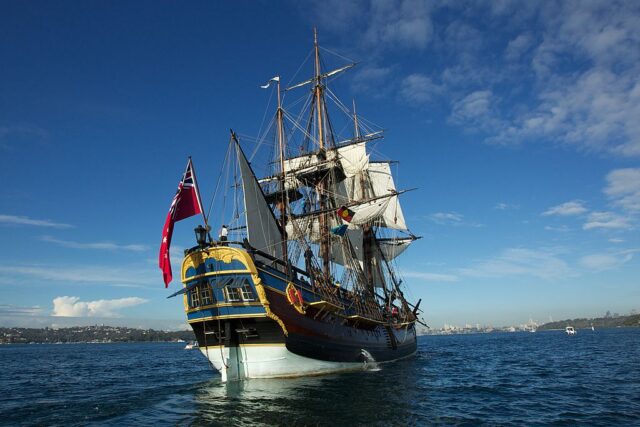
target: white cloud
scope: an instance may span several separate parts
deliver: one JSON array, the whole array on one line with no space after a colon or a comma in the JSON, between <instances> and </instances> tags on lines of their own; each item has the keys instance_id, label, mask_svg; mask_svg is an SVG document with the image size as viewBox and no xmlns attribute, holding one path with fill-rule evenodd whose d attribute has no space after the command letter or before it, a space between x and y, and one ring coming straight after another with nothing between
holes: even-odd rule
<instances>
[{"instance_id":1,"label":"white cloud","mask_svg":"<svg viewBox=\"0 0 640 427\"><path fill-rule=\"evenodd\" d=\"M80 301L80 297L68 296L61 296L53 299L53 307L52 316L67 317L122 317L117 311L126 308L142 304L147 302L147 300L139 297L131 297L107 300L85 301Z\"/></svg>"},{"instance_id":2,"label":"white cloud","mask_svg":"<svg viewBox=\"0 0 640 427\"><path fill-rule=\"evenodd\" d=\"M0 316L36 316L42 314L43 310L40 306L32 306L28 307L12 305L13 304L0 304Z\"/></svg>"},{"instance_id":3,"label":"white cloud","mask_svg":"<svg viewBox=\"0 0 640 427\"><path fill-rule=\"evenodd\" d=\"M403 100L419 104L430 102L434 96L442 92L442 87L434 83L431 78L423 74L417 73L406 76L401 83L400 94Z\"/></svg>"},{"instance_id":4,"label":"white cloud","mask_svg":"<svg viewBox=\"0 0 640 427\"><path fill-rule=\"evenodd\" d=\"M97 265L68 266L39 264L23 265L15 265L0 265L0 279L10 283L14 283L26 280L33 281L33 279L44 281L53 281L73 283L98 283L102 284L135 286L148 285L159 285L161 281L161 274L131 266L127 268Z\"/></svg>"},{"instance_id":5,"label":"white cloud","mask_svg":"<svg viewBox=\"0 0 640 427\"><path fill-rule=\"evenodd\" d=\"M479 91L475 91L469 94L462 99L454 103L451 119L454 123L471 123L475 122L479 119L485 117L489 114L493 95L491 91L487 90L481 90Z\"/></svg>"},{"instance_id":6,"label":"white cloud","mask_svg":"<svg viewBox=\"0 0 640 427\"><path fill-rule=\"evenodd\" d=\"M538 3L540 18L529 23L528 27L538 28L534 37L543 41L535 47L531 64L533 88L530 101L514 111L503 111L498 114L508 125L495 129L496 135L493 139L508 144L526 140L545 138L572 145L584 151L607 152L626 157L640 156L640 123L637 119L640 115L640 51L637 47L640 42L640 28L637 24L640 14L640 9L632 2L584 2ZM506 55L511 54L508 47Z\"/></svg>"},{"instance_id":7,"label":"white cloud","mask_svg":"<svg viewBox=\"0 0 640 427\"><path fill-rule=\"evenodd\" d=\"M433 25L431 21L429 3L419 0L346 1L338 0L328 0L311 6L311 14L307 3L301 10L305 16L311 16L314 24L318 23L320 27L341 34L348 34L351 39L351 44L358 44L364 49L372 50L397 49L424 49L432 39L433 33ZM357 21L358 31L352 31Z\"/></svg>"},{"instance_id":8,"label":"white cloud","mask_svg":"<svg viewBox=\"0 0 640 427\"><path fill-rule=\"evenodd\" d=\"M394 49L400 48L411 48L424 49L431 40L433 30L428 3L420 0L404 0L392 1L379 1L371 2L367 15L361 17L363 22L369 22L364 32L364 40L366 45L376 47L383 46Z\"/></svg>"},{"instance_id":9,"label":"white cloud","mask_svg":"<svg viewBox=\"0 0 640 427\"><path fill-rule=\"evenodd\" d=\"M359 92L372 92L375 88L375 93L386 93L387 91L381 89L386 87L391 89L392 85L390 85L392 69L389 67L383 67L369 66L364 68L361 68L355 71L352 81L354 91Z\"/></svg>"},{"instance_id":10,"label":"white cloud","mask_svg":"<svg viewBox=\"0 0 640 427\"><path fill-rule=\"evenodd\" d=\"M509 42L505 50L505 56L507 60L512 61L518 60L523 54L527 50L533 45L534 41L532 34L528 33L524 33L517 36L517 37Z\"/></svg>"},{"instance_id":11,"label":"white cloud","mask_svg":"<svg viewBox=\"0 0 640 427\"><path fill-rule=\"evenodd\" d=\"M606 177L607 185L604 190L605 194L613 200L613 204L627 211L634 212L640 212L640 168L626 168L611 171Z\"/></svg>"},{"instance_id":12,"label":"white cloud","mask_svg":"<svg viewBox=\"0 0 640 427\"><path fill-rule=\"evenodd\" d=\"M42 236L41 240L59 245L64 247L78 249L112 250L113 251L120 250L138 252L145 251L149 249L146 245L137 244L119 245L114 243L108 242L81 243L79 242L67 241L54 238L50 236Z\"/></svg>"},{"instance_id":13,"label":"white cloud","mask_svg":"<svg viewBox=\"0 0 640 427\"><path fill-rule=\"evenodd\" d=\"M427 219L436 224L441 225L447 225L480 228L486 226L481 223L477 223L469 221L465 221L463 215L455 212L438 212L428 216Z\"/></svg>"},{"instance_id":14,"label":"white cloud","mask_svg":"<svg viewBox=\"0 0 640 427\"><path fill-rule=\"evenodd\" d=\"M555 215L562 216L570 216L579 215L588 211L584 206L584 202L580 200L573 200L550 208L541 214L547 216Z\"/></svg>"},{"instance_id":15,"label":"white cloud","mask_svg":"<svg viewBox=\"0 0 640 427\"><path fill-rule=\"evenodd\" d=\"M546 249L508 248L499 255L495 257L480 261L468 268L461 269L460 273L466 276L475 277L495 278L510 277L533 277L547 280L562 279L568 277L574 276L575 274L565 261L558 257L558 251Z\"/></svg>"},{"instance_id":16,"label":"white cloud","mask_svg":"<svg viewBox=\"0 0 640 427\"><path fill-rule=\"evenodd\" d=\"M544 229L548 231L559 232L566 232L570 231L570 228L565 225L561 225L559 226L545 226Z\"/></svg>"},{"instance_id":17,"label":"white cloud","mask_svg":"<svg viewBox=\"0 0 640 427\"><path fill-rule=\"evenodd\" d=\"M0 224L21 225L26 225L42 227L61 228L71 228L74 226L67 224L54 222L50 220L33 219L26 216L0 215Z\"/></svg>"},{"instance_id":18,"label":"white cloud","mask_svg":"<svg viewBox=\"0 0 640 427\"><path fill-rule=\"evenodd\" d=\"M509 5L496 7L495 1L489 8L485 3L447 2L433 4L417 0L334 1L313 7L312 19L340 35L348 34L350 46L360 46L358 56L377 59L382 51L393 50L395 55L405 55L406 69L397 68L396 73L406 89L415 83L426 89L416 92L413 102L430 102L436 87L446 92L451 102L450 122L470 130L484 132L486 142L508 145L544 140L573 146L582 151L611 153L624 157L640 157L640 74L640 9L636 2L615 1L513 2ZM424 70L416 69L411 57L431 47L427 81ZM357 20L362 31L350 31ZM434 81L441 81L443 85L434 87Z\"/></svg>"},{"instance_id":19,"label":"white cloud","mask_svg":"<svg viewBox=\"0 0 640 427\"><path fill-rule=\"evenodd\" d=\"M457 224L461 223L463 219L463 215L455 212L439 212L433 214L429 217L432 221L438 224Z\"/></svg>"},{"instance_id":20,"label":"white cloud","mask_svg":"<svg viewBox=\"0 0 640 427\"><path fill-rule=\"evenodd\" d=\"M404 277L413 278L428 282L454 282L458 280L458 277L454 275L448 274L433 273L423 272L407 271L402 273Z\"/></svg>"},{"instance_id":21,"label":"white cloud","mask_svg":"<svg viewBox=\"0 0 640 427\"><path fill-rule=\"evenodd\" d=\"M628 217L624 217L612 212L592 212L588 217L587 222L583 225L583 229L587 230L599 228L606 229L629 229L633 228Z\"/></svg>"},{"instance_id":22,"label":"white cloud","mask_svg":"<svg viewBox=\"0 0 640 427\"><path fill-rule=\"evenodd\" d=\"M632 253L623 253L619 254L595 254L584 256L579 261L580 265L590 270L601 271L614 269L619 267L631 260L633 256Z\"/></svg>"},{"instance_id":23,"label":"white cloud","mask_svg":"<svg viewBox=\"0 0 640 427\"><path fill-rule=\"evenodd\" d=\"M498 203L494 206L494 209L499 210L508 210L512 209L515 210L520 208L520 206L515 204L511 204L502 202Z\"/></svg>"},{"instance_id":24,"label":"white cloud","mask_svg":"<svg viewBox=\"0 0 640 427\"><path fill-rule=\"evenodd\" d=\"M611 243L617 244L624 243L625 241L624 239L620 238L611 238L607 240Z\"/></svg>"}]
</instances>

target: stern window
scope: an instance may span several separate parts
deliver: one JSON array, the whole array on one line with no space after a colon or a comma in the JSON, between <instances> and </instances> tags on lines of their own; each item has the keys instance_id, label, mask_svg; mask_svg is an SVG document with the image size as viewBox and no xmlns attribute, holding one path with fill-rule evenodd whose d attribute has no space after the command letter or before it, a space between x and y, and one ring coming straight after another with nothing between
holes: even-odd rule
<instances>
[{"instance_id":1,"label":"stern window","mask_svg":"<svg viewBox=\"0 0 640 427\"><path fill-rule=\"evenodd\" d=\"M255 301L256 297L248 278L239 278L230 283L228 283L225 289L227 300L229 302Z\"/></svg>"},{"instance_id":2,"label":"stern window","mask_svg":"<svg viewBox=\"0 0 640 427\"><path fill-rule=\"evenodd\" d=\"M238 288L226 287L225 289L227 297L227 301L232 302L238 302L242 300L241 295L240 289Z\"/></svg>"},{"instance_id":3,"label":"stern window","mask_svg":"<svg viewBox=\"0 0 640 427\"><path fill-rule=\"evenodd\" d=\"M196 308L202 306L212 305L214 301L212 293L211 288L208 283L201 283L192 289L189 293L189 304L191 308Z\"/></svg>"},{"instance_id":4,"label":"stern window","mask_svg":"<svg viewBox=\"0 0 640 427\"><path fill-rule=\"evenodd\" d=\"M190 291L190 305L192 308L200 306L200 299L198 291L198 287L196 287Z\"/></svg>"},{"instance_id":5,"label":"stern window","mask_svg":"<svg viewBox=\"0 0 640 427\"><path fill-rule=\"evenodd\" d=\"M199 290L200 294L201 302L203 306L210 305L212 304L211 290L209 286L205 284L206 285L201 285L202 287L199 286Z\"/></svg>"},{"instance_id":6,"label":"stern window","mask_svg":"<svg viewBox=\"0 0 640 427\"><path fill-rule=\"evenodd\" d=\"M255 301L255 295L251 286L248 280L244 279L242 283L241 291L242 295L242 299L245 301Z\"/></svg>"}]
</instances>

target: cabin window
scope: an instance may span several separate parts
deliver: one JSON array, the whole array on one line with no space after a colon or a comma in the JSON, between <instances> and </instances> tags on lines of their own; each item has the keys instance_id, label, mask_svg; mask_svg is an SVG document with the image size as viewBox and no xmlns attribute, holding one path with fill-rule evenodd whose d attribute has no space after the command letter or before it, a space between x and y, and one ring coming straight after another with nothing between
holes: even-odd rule
<instances>
[{"instance_id":1,"label":"cabin window","mask_svg":"<svg viewBox=\"0 0 640 427\"><path fill-rule=\"evenodd\" d=\"M214 301L212 293L211 288L208 283L201 283L189 291L189 306L192 308L196 308L202 306L212 305Z\"/></svg>"},{"instance_id":2,"label":"cabin window","mask_svg":"<svg viewBox=\"0 0 640 427\"><path fill-rule=\"evenodd\" d=\"M240 288L230 287L226 287L225 289L227 297L227 301L232 302L237 302L242 301L241 292L240 293Z\"/></svg>"},{"instance_id":3,"label":"cabin window","mask_svg":"<svg viewBox=\"0 0 640 427\"><path fill-rule=\"evenodd\" d=\"M193 308L200 306L200 297L197 286L190 291L190 306Z\"/></svg>"},{"instance_id":4,"label":"cabin window","mask_svg":"<svg viewBox=\"0 0 640 427\"><path fill-rule=\"evenodd\" d=\"M245 278L235 278L234 280L227 282L222 282L226 284L225 288L226 298L228 302L255 301L256 297L254 292L251 286L249 279Z\"/></svg>"},{"instance_id":5,"label":"cabin window","mask_svg":"<svg viewBox=\"0 0 640 427\"><path fill-rule=\"evenodd\" d=\"M204 306L211 305L213 302L210 287L206 284L198 286L201 300L201 304Z\"/></svg>"},{"instance_id":6,"label":"cabin window","mask_svg":"<svg viewBox=\"0 0 640 427\"><path fill-rule=\"evenodd\" d=\"M242 299L245 301L255 301L255 295L251 286L248 280L244 279L242 282L242 287L240 288L242 295Z\"/></svg>"}]
</instances>

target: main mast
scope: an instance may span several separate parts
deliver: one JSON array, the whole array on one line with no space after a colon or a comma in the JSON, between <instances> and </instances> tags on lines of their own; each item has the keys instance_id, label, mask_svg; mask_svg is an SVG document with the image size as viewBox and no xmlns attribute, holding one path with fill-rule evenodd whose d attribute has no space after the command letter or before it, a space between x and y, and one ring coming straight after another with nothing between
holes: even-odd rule
<instances>
[{"instance_id":1,"label":"main mast","mask_svg":"<svg viewBox=\"0 0 640 427\"><path fill-rule=\"evenodd\" d=\"M330 265L329 254L330 248L328 224L327 226L326 199L325 191L326 183L326 177L323 177L317 185L316 189L319 200L319 208L322 213L319 218L320 236L320 255L323 260L323 269L325 277L328 280L330 276ZM321 71L317 33L317 29L314 28L315 78L315 98L317 118L316 123L318 135L318 141L320 152L323 152L325 148L323 114Z\"/></svg>"}]
</instances>

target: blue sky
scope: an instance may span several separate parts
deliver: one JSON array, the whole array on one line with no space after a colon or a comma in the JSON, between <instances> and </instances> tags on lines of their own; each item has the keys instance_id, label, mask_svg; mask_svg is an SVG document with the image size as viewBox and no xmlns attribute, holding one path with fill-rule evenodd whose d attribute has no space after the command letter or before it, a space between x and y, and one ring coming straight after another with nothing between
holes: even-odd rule
<instances>
[{"instance_id":1,"label":"blue sky","mask_svg":"<svg viewBox=\"0 0 640 427\"><path fill-rule=\"evenodd\" d=\"M398 188L420 187L404 197L404 211L413 233L424 236L398 262L411 296L422 301L430 325L477 323L500 325L584 316L640 309L640 48L640 5L636 2L424 2L420 1L226 2L24 2L2 2L0 17L0 221L0 325L104 323L175 328L185 323L180 299L165 300L179 285L176 281L165 291L156 262L163 221L187 157L192 154L204 200L209 203L231 127L243 135L257 135L270 95L257 86L278 73L288 83L311 48L313 25L318 27L321 45L360 63L334 83L343 100L357 99L359 114L386 128L386 140L376 148L386 157L400 160ZM193 218L175 226L173 255L192 244Z\"/></svg>"}]
</instances>

